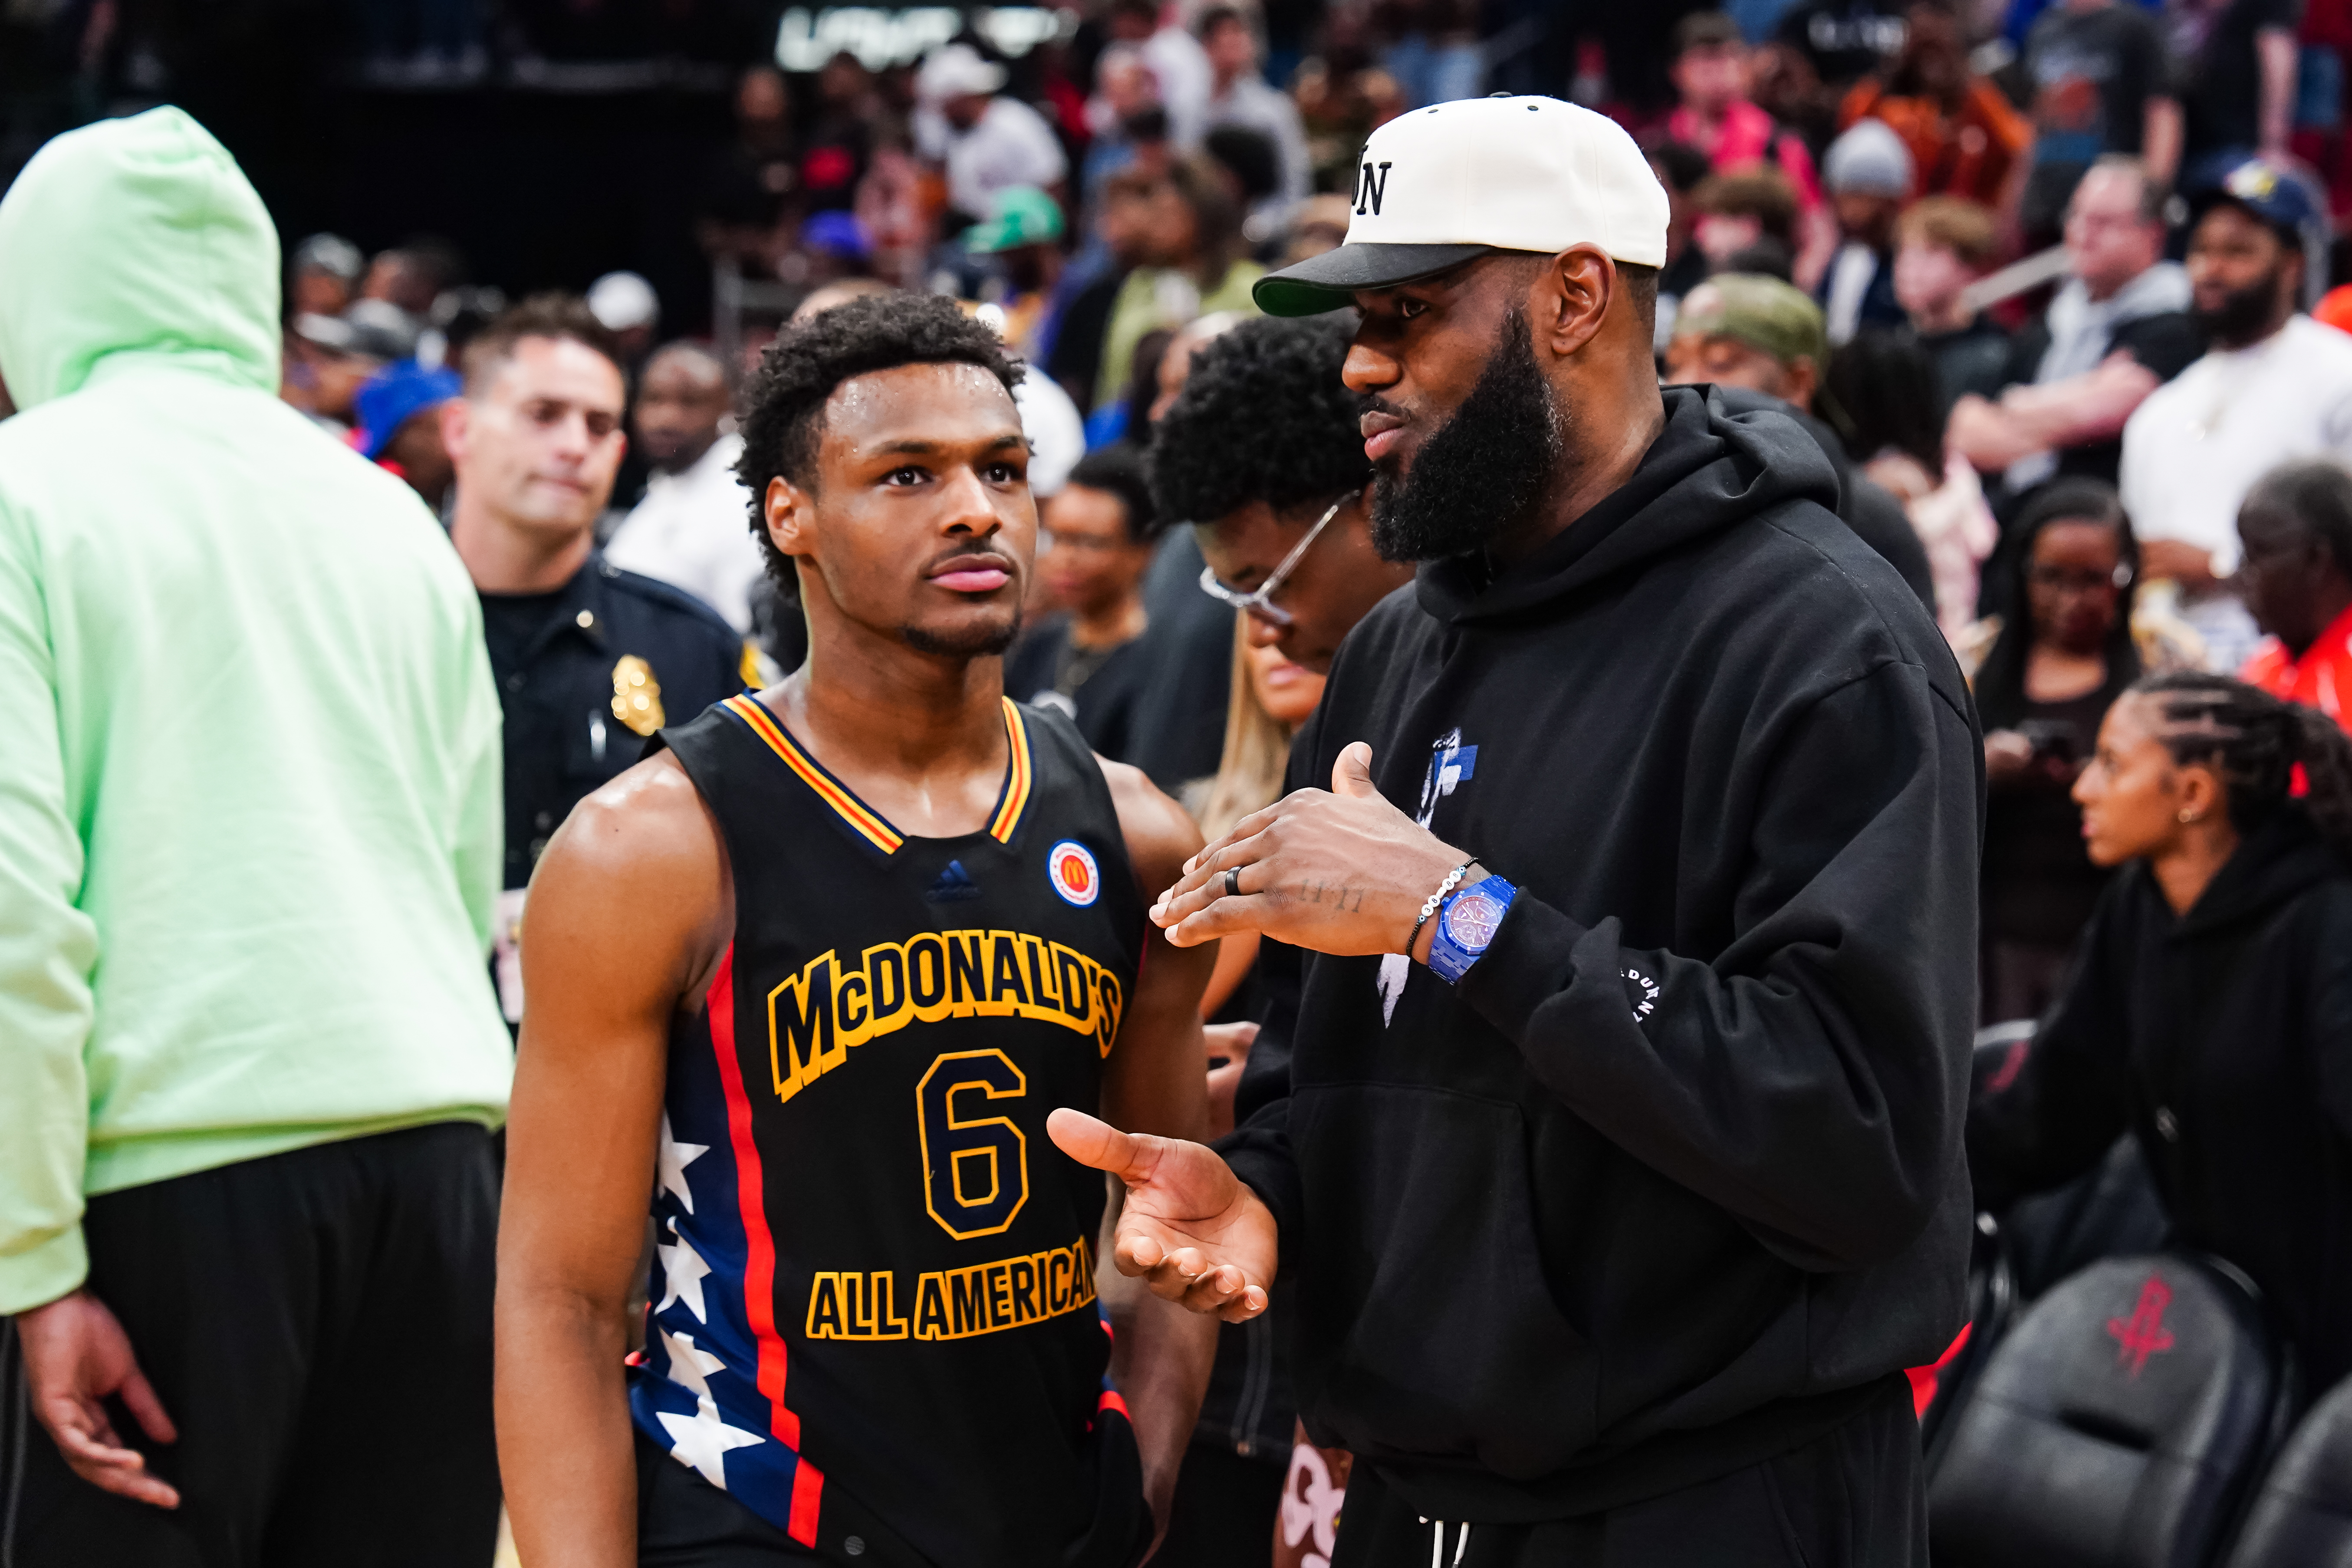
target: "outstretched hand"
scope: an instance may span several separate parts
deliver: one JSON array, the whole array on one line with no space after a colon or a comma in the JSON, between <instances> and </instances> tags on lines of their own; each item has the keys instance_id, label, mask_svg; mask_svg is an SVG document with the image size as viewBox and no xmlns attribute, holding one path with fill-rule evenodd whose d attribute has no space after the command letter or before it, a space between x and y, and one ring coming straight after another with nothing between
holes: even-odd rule
<instances>
[{"instance_id":1,"label":"outstretched hand","mask_svg":"<svg viewBox=\"0 0 2352 1568\"><path fill-rule=\"evenodd\" d=\"M1422 904L1468 856L1446 845L1381 795L1370 776L1371 749L1359 741L1345 747L1334 763L1331 791L1303 789L1238 822L1231 832L1187 862L1185 876L1161 896L1150 913L1174 946L1186 947L1240 931L1256 931L1308 950L1339 956L1405 952Z\"/></svg>"},{"instance_id":2,"label":"outstretched hand","mask_svg":"<svg viewBox=\"0 0 2352 1568\"><path fill-rule=\"evenodd\" d=\"M77 1290L61 1299L15 1317L26 1372L32 1412L56 1443L66 1463L79 1477L106 1490L160 1508L176 1509L181 1500L175 1489L147 1471L145 1457L123 1443L113 1427L104 1400L118 1395L151 1440L167 1444L176 1440L176 1431L157 1395L139 1368L126 1332L112 1313L87 1290Z\"/></svg>"},{"instance_id":3,"label":"outstretched hand","mask_svg":"<svg viewBox=\"0 0 2352 1568\"><path fill-rule=\"evenodd\" d=\"M1142 1279L1156 1296L1238 1323L1264 1311L1276 1261L1276 1225L1270 1212L1212 1149L1190 1142L1125 1132L1080 1111L1062 1107L1050 1112L1046 1130L1055 1144L1078 1163L1108 1172L1124 1183L1128 1194L1113 1241L1112 1260L1123 1275Z\"/></svg>"}]
</instances>

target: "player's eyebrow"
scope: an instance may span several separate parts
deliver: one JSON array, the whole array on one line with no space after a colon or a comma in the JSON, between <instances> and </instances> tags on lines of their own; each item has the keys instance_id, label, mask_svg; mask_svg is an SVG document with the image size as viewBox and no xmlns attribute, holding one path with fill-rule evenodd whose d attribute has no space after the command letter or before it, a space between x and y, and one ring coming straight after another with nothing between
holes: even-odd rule
<instances>
[{"instance_id":1,"label":"player's eyebrow","mask_svg":"<svg viewBox=\"0 0 2352 1568\"><path fill-rule=\"evenodd\" d=\"M954 447L949 444L915 437L908 437L878 444L873 450L878 454L921 456L933 456L951 451ZM1013 447L1026 447L1029 444L1024 433L1013 431L1003 433L984 444L984 448L992 451Z\"/></svg>"}]
</instances>

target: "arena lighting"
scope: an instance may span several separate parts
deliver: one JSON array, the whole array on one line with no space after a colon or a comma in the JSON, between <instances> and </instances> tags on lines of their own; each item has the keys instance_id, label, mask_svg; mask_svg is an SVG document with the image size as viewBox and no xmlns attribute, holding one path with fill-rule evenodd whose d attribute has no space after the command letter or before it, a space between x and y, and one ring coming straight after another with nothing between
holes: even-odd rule
<instances>
[{"instance_id":1,"label":"arena lighting","mask_svg":"<svg viewBox=\"0 0 2352 1568\"><path fill-rule=\"evenodd\" d=\"M846 50L870 70L914 63L962 31L965 13L951 5L900 7L840 6L815 10L795 5L783 12L775 47L775 62L787 72L817 72L835 55ZM976 7L971 14L971 26L1005 58L1021 58L1040 44L1076 28L1076 12L1035 6Z\"/></svg>"}]
</instances>

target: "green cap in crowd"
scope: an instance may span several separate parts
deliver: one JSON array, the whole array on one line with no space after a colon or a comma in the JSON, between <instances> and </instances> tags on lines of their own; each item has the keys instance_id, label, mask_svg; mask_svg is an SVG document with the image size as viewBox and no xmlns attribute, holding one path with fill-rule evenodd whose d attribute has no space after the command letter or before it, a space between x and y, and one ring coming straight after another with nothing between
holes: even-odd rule
<instances>
[{"instance_id":1,"label":"green cap in crowd","mask_svg":"<svg viewBox=\"0 0 2352 1568\"><path fill-rule=\"evenodd\" d=\"M1674 336L1698 334L1730 337L1786 364L1801 359L1811 361L1817 372L1827 369L1828 351L1823 313L1815 302L1788 282L1764 275L1732 273L1713 276L1685 295L1674 322Z\"/></svg>"},{"instance_id":2,"label":"green cap in crowd","mask_svg":"<svg viewBox=\"0 0 2352 1568\"><path fill-rule=\"evenodd\" d=\"M1065 220L1059 205L1048 193L1033 186L1011 186L998 192L992 202L989 216L968 231L963 241L968 251L978 254L994 254L1027 246L1059 241L1065 231Z\"/></svg>"}]
</instances>

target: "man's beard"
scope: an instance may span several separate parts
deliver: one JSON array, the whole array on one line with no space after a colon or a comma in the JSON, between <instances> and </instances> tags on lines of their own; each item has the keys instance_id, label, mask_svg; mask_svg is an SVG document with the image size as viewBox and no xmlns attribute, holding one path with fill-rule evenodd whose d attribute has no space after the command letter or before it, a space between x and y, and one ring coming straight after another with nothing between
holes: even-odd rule
<instances>
[{"instance_id":1,"label":"man's beard","mask_svg":"<svg viewBox=\"0 0 2352 1568\"><path fill-rule=\"evenodd\" d=\"M2226 292L2220 306L2211 310L2196 310L2192 313L2197 324L2212 342L2226 347L2244 347L2263 336L2277 301L2281 269L2275 268L2260 280L2243 289Z\"/></svg>"},{"instance_id":2,"label":"man's beard","mask_svg":"<svg viewBox=\"0 0 2352 1568\"><path fill-rule=\"evenodd\" d=\"M1377 472L1370 521L1370 537L1381 556L1390 561L1429 561L1476 550L1525 518L1539 500L1557 468L1565 443L1565 416L1534 357L1525 314L1515 308L1507 318L1500 347L1454 414L1428 437L1405 478L1384 468Z\"/></svg>"},{"instance_id":3,"label":"man's beard","mask_svg":"<svg viewBox=\"0 0 2352 1568\"><path fill-rule=\"evenodd\" d=\"M910 624L900 626L901 640L918 652L940 657L966 658L1003 655L1017 639L1022 629L1022 616L1017 606L1013 616L1001 625L970 626L954 635L944 635Z\"/></svg>"}]
</instances>

